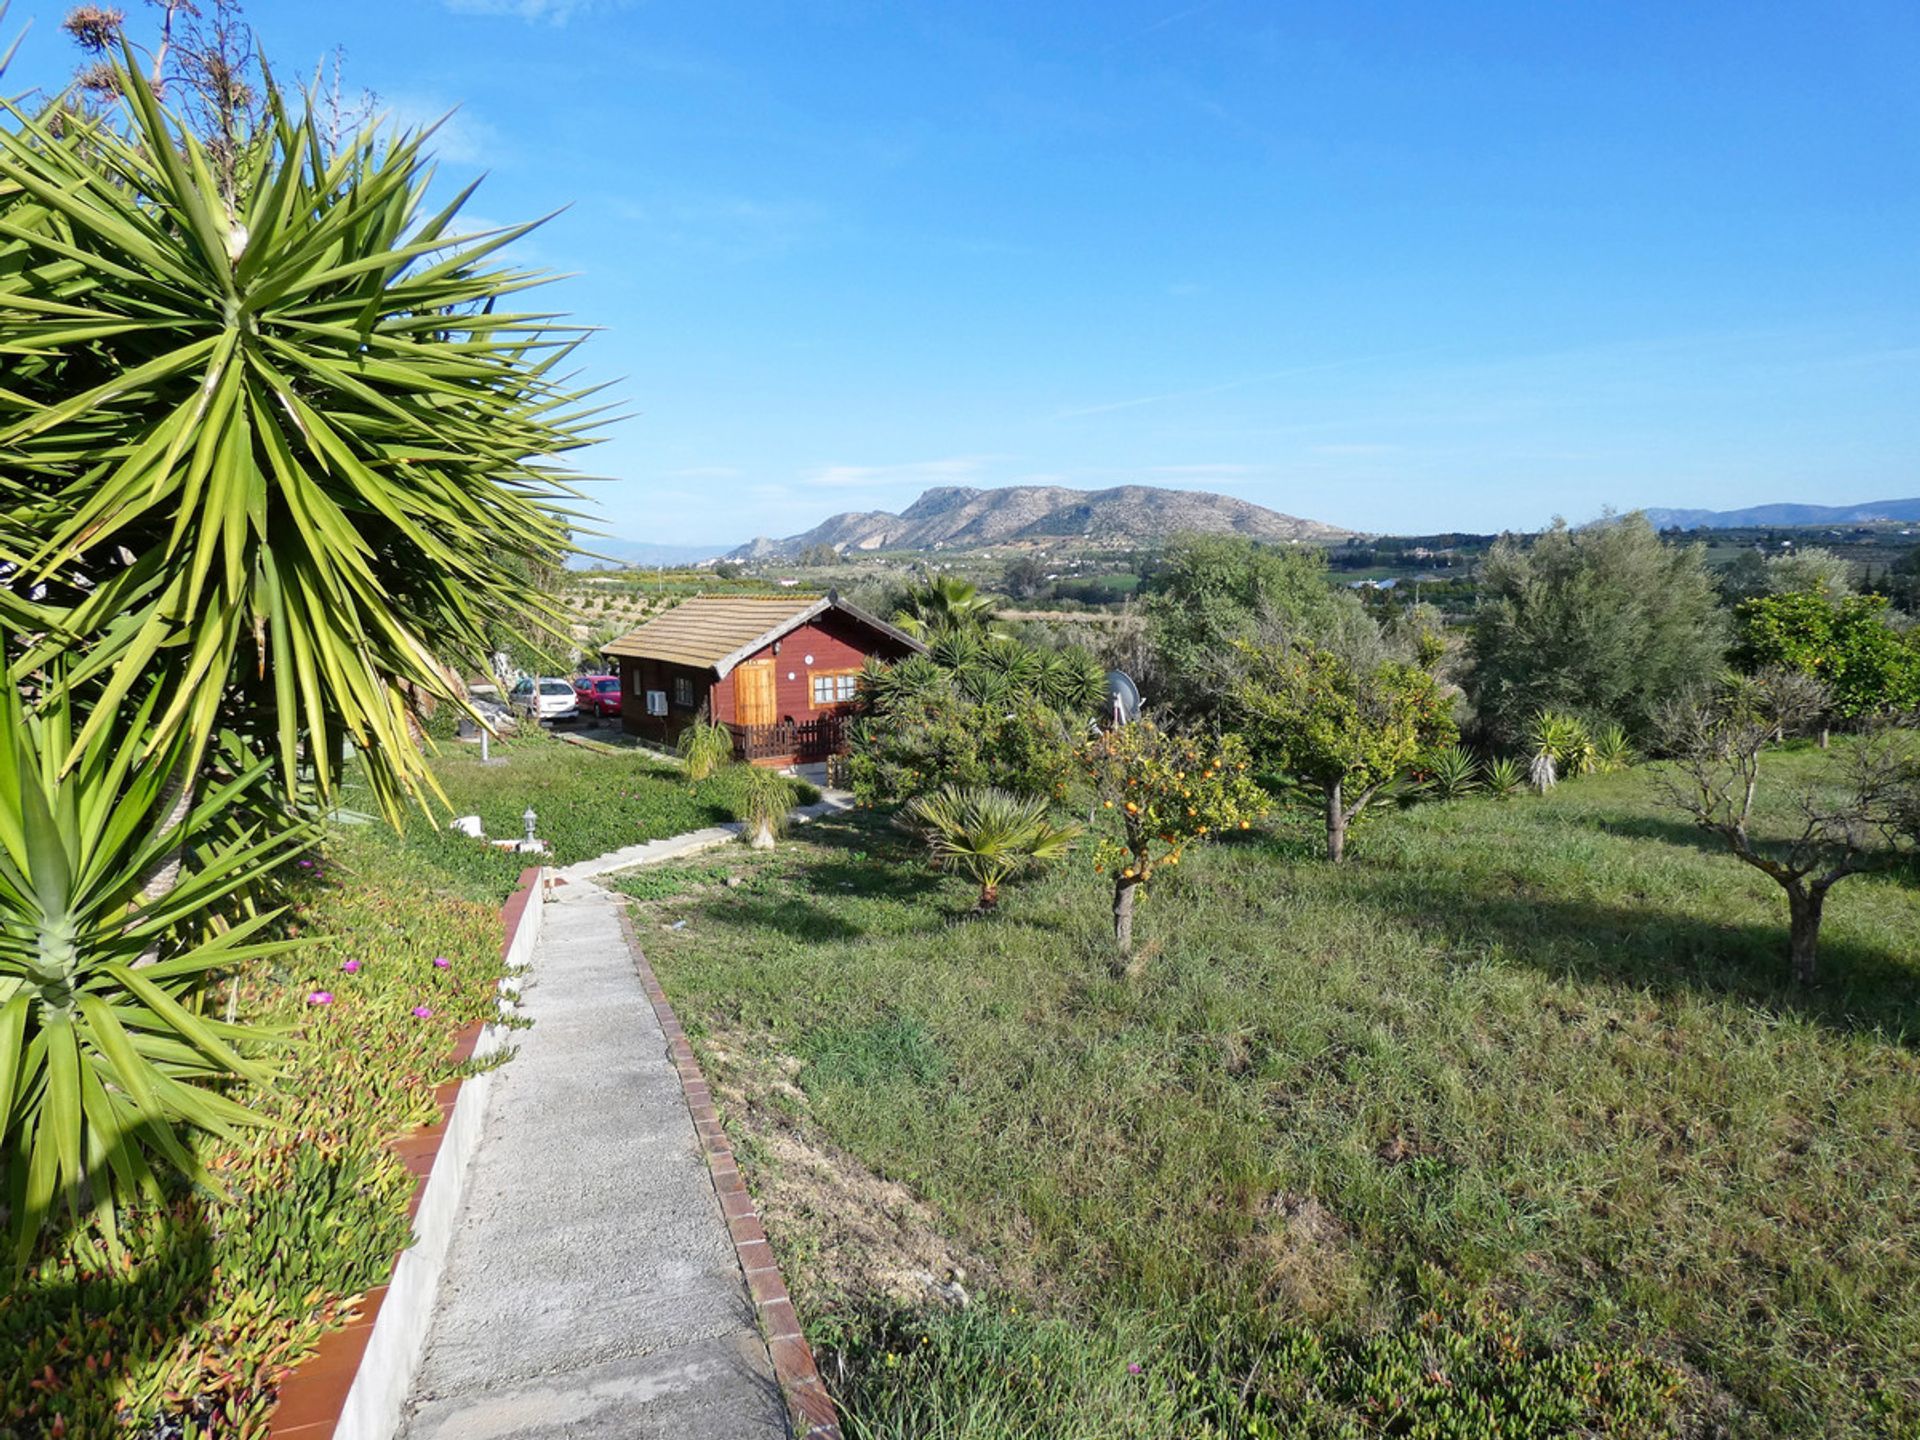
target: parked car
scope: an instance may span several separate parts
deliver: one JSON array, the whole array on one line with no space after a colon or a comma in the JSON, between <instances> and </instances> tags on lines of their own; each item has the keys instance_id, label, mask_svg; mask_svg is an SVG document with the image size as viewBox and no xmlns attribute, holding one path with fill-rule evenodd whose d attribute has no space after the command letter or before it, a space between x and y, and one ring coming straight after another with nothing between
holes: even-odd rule
<instances>
[{"instance_id":1,"label":"parked car","mask_svg":"<svg viewBox=\"0 0 1920 1440\"><path fill-rule=\"evenodd\" d=\"M584 713L592 716L618 718L622 712L622 695L618 678L607 674L592 674L574 677L573 687L579 709Z\"/></svg>"},{"instance_id":2,"label":"parked car","mask_svg":"<svg viewBox=\"0 0 1920 1440\"><path fill-rule=\"evenodd\" d=\"M550 677L522 677L509 692L508 701L511 709L542 721L572 720L579 714L574 688L567 680Z\"/></svg>"}]
</instances>

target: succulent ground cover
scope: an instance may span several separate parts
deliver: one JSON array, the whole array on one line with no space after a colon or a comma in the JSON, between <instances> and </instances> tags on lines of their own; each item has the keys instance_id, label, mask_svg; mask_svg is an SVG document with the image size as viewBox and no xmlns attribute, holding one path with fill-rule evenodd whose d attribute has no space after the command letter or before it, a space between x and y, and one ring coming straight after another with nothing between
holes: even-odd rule
<instances>
[{"instance_id":1,"label":"succulent ground cover","mask_svg":"<svg viewBox=\"0 0 1920 1440\"><path fill-rule=\"evenodd\" d=\"M174 1187L166 1204L136 1203L123 1212L120 1255L76 1236L0 1289L0 1434L22 1437L263 1437L278 1376L349 1312L354 1297L387 1279L395 1253L407 1244L412 1177L383 1144L434 1118L433 1088L455 1075L447 1060L459 1029L490 1012L500 969L500 916L486 888L454 886L375 826L335 829L323 850L297 871L289 929L313 942L240 973L230 992L234 1014L294 1041L279 1063L277 1084L247 1096L272 1124L199 1147L226 1195Z\"/></svg>"},{"instance_id":2,"label":"succulent ground cover","mask_svg":"<svg viewBox=\"0 0 1920 1440\"><path fill-rule=\"evenodd\" d=\"M910 840L868 814L818 822L771 853L736 852L626 877L639 935L696 1048L851 1435L863 1437L1509 1435L1908 1436L1920 1428L1920 949L1920 876L1911 867L1862 878L1830 915L1823 983L1796 989L1787 972L1780 896L1663 806L1640 768L1506 801L1486 795L1370 817L1347 864L1324 864L1312 818L1280 819L1194 853L1155 891L1136 975L1111 974L1106 890L1087 856L1004 887L995 916L969 919L974 887L933 871ZM1782 782L1814 775L1822 761L1809 743L1769 753Z\"/></svg>"}]
</instances>

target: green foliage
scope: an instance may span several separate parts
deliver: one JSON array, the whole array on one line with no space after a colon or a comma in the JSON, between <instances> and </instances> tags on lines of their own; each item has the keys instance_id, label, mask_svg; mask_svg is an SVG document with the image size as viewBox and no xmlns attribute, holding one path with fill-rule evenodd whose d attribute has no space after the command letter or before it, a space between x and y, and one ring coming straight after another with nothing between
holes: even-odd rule
<instances>
[{"instance_id":1,"label":"green foliage","mask_svg":"<svg viewBox=\"0 0 1920 1440\"><path fill-rule=\"evenodd\" d=\"M1070 732L1059 714L1033 702L1012 710L962 700L944 680L927 691L906 694L856 721L851 729L850 784L863 805L898 805L947 785L996 787L1017 795L1055 801L1065 798L1071 771Z\"/></svg>"},{"instance_id":2,"label":"green foliage","mask_svg":"<svg viewBox=\"0 0 1920 1440\"><path fill-rule=\"evenodd\" d=\"M1486 738L1502 746L1519 743L1533 717L1545 709L1570 710L1623 724L1635 738L1651 734L1661 704L1719 670L1726 626L1701 549L1665 546L1640 514L1577 531L1558 524L1531 543L1502 539L1491 551L1482 576L1483 598L1471 629L1465 687Z\"/></svg>"},{"instance_id":3,"label":"green foliage","mask_svg":"<svg viewBox=\"0 0 1920 1440\"><path fill-rule=\"evenodd\" d=\"M182 734L204 747L232 706L270 717L271 753L289 795L304 762L323 791L333 784L335 747L348 738L361 750L376 798L391 813L426 784L401 694L461 703L439 660L482 661L491 629L553 627L558 613L518 580L511 563L550 564L569 544L552 459L585 443L586 418L560 376L576 334L502 302L540 277L488 261L529 227L461 236L454 204L428 212L425 136L367 130L330 151L321 118L274 109L260 139L237 154L231 203L223 198L209 149L157 103L137 63L123 70L124 126L31 114L7 104L0 156L11 260L0 267L0 348L11 355L0 405L0 553L28 583L0 589L0 615L38 641L25 666L78 646L108 689L88 724L115 726L123 697L161 686L147 748Z\"/></svg>"},{"instance_id":4,"label":"green foliage","mask_svg":"<svg viewBox=\"0 0 1920 1440\"><path fill-rule=\"evenodd\" d=\"M1920 633L1895 631L1888 623L1888 601L1882 596L1855 596L1836 601L1821 593L1805 591L1751 599L1740 606L1735 662L1749 674L1777 668L1810 676L1828 688L1833 712L1850 720L1920 712Z\"/></svg>"},{"instance_id":5,"label":"green foliage","mask_svg":"<svg viewBox=\"0 0 1920 1440\"><path fill-rule=\"evenodd\" d=\"M1745 550L1719 573L1719 586L1729 602L1736 604L1759 597L1811 591L1833 602L1854 593L1853 566L1843 557L1822 547L1810 546L1766 557L1753 550Z\"/></svg>"},{"instance_id":6,"label":"green foliage","mask_svg":"<svg viewBox=\"0 0 1920 1440\"><path fill-rule=\"evenodd\" d=\"M1628 768L1636 762L1636 751L1624 727L1616 723L1610 723L1599 730L1592 739L1592 757L1594 770L1600 773L1615 773Z\"/></svg>"},{"instance_id":7,"label":"green foliage","mask_svg":"<svg viewBox=\"0 0 1920 1440\"><path fill-rule=\"evenodd\" d=\"M1450 800L1460 798L1481 788L1480 766L1476 757L1465 746L1455 743L1444 746L1427 758L1426 765L1428 773L1426 784L1427 793L1440 800Z\"/></svg>"},{"instance_id":8,"label":"green foliage","mask_svg":"<svg viewBox=\"0 0 1920 1440\"><path fill-rule=\"evenodd\" d=\"M796 786L794 781L772 769L750 765L732 767L739 772L737 797L734 802L734 818L743 823L743 837L754 843L768 843L783 830L788 813L796 803Z\"/></svg>"},{"instance_id":9,"label":"green foliage","mask_svg":"<svg viewBox=\"0 0 1920 1440\"><path fill-rule=\"evenodd\" d=\"M1244 671L1229 696L1229 711L1264 767L1316 791L1324 801L1329 859L1342 859L1345 831L1380 789L1411 769L1422 756L1451 744L1456 736L1447 701L1433 676L1415 665L1386 659L1364 669L1328 651L1301 646L1270 651L1243 645Z\"/></svg>"},{"instance_id":10,"label":"green foliage","mask_svg":"<svg viewBox=\"0 0 1920 1440\"><path fill-rule=\"evenodd\" d=\"M703 710L679 735L676 742L676 752L683 762L688 780L695 784L706 779L732 760L734 750L733 735L724 724L710 721Z\"/></svg>"},{"instance_id":11,"label":"green foliage","mask_svg":"<svg viewBox=\"0 0 1920 1440\"><path fill-rule=\"evenodd\" d=\"M4 1170L12 1257L23 1263L56 1206L80 1225L83 1191L91 1191L93 1218L111 1239L117 1207L135 1195L160 1193L155 1161L205 1182L207 1172L179 1138L181 1126L228 1136L255 1116L219 1090L236 1077L262 1082L270 1071L254 1057L264 1036L205 1016L199 998L221 972L286 948L265 930L275 912L244 914L241 896L313 840L309 832L282 824L222 823L222 816L265 779L266 765L232 744L218 752L233 768L206 773L197 796L183 800L189 760L184 736L148 754L115 731L87 728L71 702L64 672L55 670L37 712L29 712L14 684L0 684L0 1168ZM159 697L153 695L129 719L132 734L144 734ZM170 887L152 883L171 860L181 873Z\"/></svg>"},{"instance_id":12,"label":"green foliage","mask_svg":"<svg viewBox=\"0 0 1920 1440\"><path fill-rule=\"evenodd\" d=\"M996 628L991 598L979 592L973 584L952 576L937 576L923 584L910 587L892 617L892 624L911 635L929 641L957 631L983 639L1003 633Z\"/></svg>"},{"instance_id":13,"label":"green foliage","mask_svg":"<svg viewBox=\"0 0 1920 1440\"><path fill-rule=\"evenodd\" d=\"M1098 732L1074 753L1098 805L1094 869L1113 881L1115 942L1123 957L1131 952L1133 908L1137 895L1145 895L1159 867L1177 867L1185 849L1221 832L1246 829L1266 810L1265 796L1248 776L1250 762L1245 744L1236 734L1216 737L1170 732L1144 720Z\"/></svg>"},{"instance_id":14,"label":"green foliage","mask_svg":"<svg viewBox=\"0 0 1920 1440\"><path fill-rule=\"evenodd\" d=\"M1497 799L1509 799L1527 784L1527 768L1516 758L1509 756L1499 756L1490 760L1485 767L1486 789Z\"/></svg>"},{"instance_id":15,"label":"green foliage","mask_svg":"<svg viewBox=\"0 0 1920 1440\"><path fill-rule=\"evenodd\" d=\"M1234 536L1188 535L1171 540L1144 604L1153 659L1155 698L1190 716L1216 716L1238 670L1239 645L1247 643L1301 643L1328 648L1359 659L1378 658L1378 631L1352 593L1329 585L1323 553L1306 547L1271 547Z\"/></svg>"},{"instance_id":16,"label":"green foliage","mask_svg":"<svg viewBox=\"0 0 1920 1440\"><path fill-rule=\"evenodd\" d=\"M1049 818L1049 803L1046 797L1017 795L992 786L947 786L911 801L903 812L905 821L923 837L937 866L963 874L979 887L977 909L988 912L998 905L1000 887L1014 876L1066 855L1081 832L1080 826L1054 824Z\"/></svg>"},{"instance_id":17,"label":"green foliage","mask_svg":"<svg viewBox=\"0 0 1920 1440\"><path fill-rule=\"evenodd\" d=\"M1585 722L1577 715L1554 709L1545 709L1534 716L1524 738L1530 755L1529 776L1536 789L1549 790L1561 778L1590 774L1597 768L1598 750Z\"/></svg>"},{"instance_id":18,"label":"green foliage","mask_svg":"<svg viewBox=\"0 0 1920 1440\"><path fill-rule=\"evenodd\" d=\"M1242 1326L1199 1320L1157 1327L1105 1319L1090 1326L978 1307L953 1315L885 1309L836 1323L820 1340L824 1363L846 1377L837 1388L847 1434L860 1440L911 1440L936 1433L954 1440L1001 1440L1040 1434L1052 1440L1348 1440L1379 1433L1423 1440L1531 1440L1550 1435L1595 1435L1652 1440L1671 1435L1681 1379L1669 1365L1623 1346L1587 1341L1556 1343L1530 1332L1517 1316L1490 1303L1430 1308L1404 1323L1368 1335L1291 1325L1261 1336Z\"/></svg>"},{"instance_id":19,"label":"green foliage","mask_svg":"<svg viewBox=\"0 0 1920 1440\"><path fill-rule=\"evenodd\" d=\"M352 1318L346 1300L388 1280L395 1252L410 1243L407 1206L414 1180L386 1141L437 1116L433 1088L455 1075L447 1060L459 1028L493 1011L501 948L497 904L447 894L446 881L379 828L337 829L297 872L284 925L310 943L245 961L219 989L222 1007L231 996L241 1026L298 1039L277 1061L278 1082L248 1096L265 1125L182 1140L220 1189L166 1183L159 1198L136 1197L120 1214L118 1258L106 1253L99 1231L77 1232L45 1246L32 1270L0 1288L0 1433L19 1436L264 1435L284 1367L311 1353L321 1335ZM316 991L334 997L328 1006L307 1003Z\"/></svg>"}]
</instances>

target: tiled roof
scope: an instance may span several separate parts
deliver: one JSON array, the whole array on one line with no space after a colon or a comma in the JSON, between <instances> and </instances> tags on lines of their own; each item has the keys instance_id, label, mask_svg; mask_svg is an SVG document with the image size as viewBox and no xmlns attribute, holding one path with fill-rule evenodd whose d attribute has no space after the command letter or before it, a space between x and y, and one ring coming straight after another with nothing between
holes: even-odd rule
<instances>
[{"instance_id":1,"label":"tiled roof","mask_svg":"<svg viewBox=\"0 0 1920 1440\"><path fill-rule=\"evenodd\" d=\"M835 597L783 594L704 596L690 598L604 647L606 654L718 669L722 675L757 649L829 609L838 609L915 650L924 648L918 642Z\"/></svg>"}]
</instances>

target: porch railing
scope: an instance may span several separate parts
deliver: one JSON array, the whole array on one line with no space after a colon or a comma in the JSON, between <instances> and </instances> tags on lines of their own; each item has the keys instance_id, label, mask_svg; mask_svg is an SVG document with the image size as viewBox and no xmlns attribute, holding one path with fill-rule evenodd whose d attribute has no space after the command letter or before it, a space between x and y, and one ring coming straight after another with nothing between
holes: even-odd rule
<instances>
[{"instance_id":1,"label":"porch railing","mask_svg":"<svg viewBox=\"0 0 1920 1440\"><path fill-rule=\"evenodd\" d=\"M811 721L786 721L765 725L727 725L733 736L736 759L747 761L791 757L798 761L818 761L846 751L848 718L841 715L827 715Z\"/></svg>"}]
</instances>

